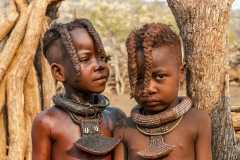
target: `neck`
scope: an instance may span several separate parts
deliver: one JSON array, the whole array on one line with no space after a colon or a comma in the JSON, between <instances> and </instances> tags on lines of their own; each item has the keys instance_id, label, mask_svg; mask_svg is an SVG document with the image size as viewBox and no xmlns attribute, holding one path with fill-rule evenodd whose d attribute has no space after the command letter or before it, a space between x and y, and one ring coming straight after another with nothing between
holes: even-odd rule
<instances>
[{"instance_id":1,"label":"neck","mask_svg":"<svg viewBox=\"0 0 240 160\"><path fill-rule=\"evenodd\" d=\"M65 97L71 100L78 102L84 102L89 103L91 101L93 94L94 93L86 93L78 92L74 92L67 90L66 91L64 95Z\"/></svg>"},{"instance_id":2,"label":"neck","mask_svg":"<svg viewBox=\"0 0 240 160\"><path fill-rule=\"evenodd\" d=\"M148 115L154 115L164 111L172 108L178 105L179 104L179 100L177 96L174 100L169 106L162 110L158 111L150 111L144 108L144 110L143 114Z\"/></svg>"}]
</instances>

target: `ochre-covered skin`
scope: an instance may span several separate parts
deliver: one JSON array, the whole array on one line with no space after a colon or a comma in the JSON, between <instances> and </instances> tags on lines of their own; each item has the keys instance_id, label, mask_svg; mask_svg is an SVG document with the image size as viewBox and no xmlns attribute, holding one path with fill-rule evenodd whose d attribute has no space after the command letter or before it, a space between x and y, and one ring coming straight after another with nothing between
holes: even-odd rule
<instances>
[{"instance_id":1,"label":"ochre-covered skin","mask_svg":"<svg viewBox=\"0 0 240 160\"><path fill-rule=\"evenodd\" d=\"M128 61L131 89L132 87L132 94L131 94L139 105L145 109L140 113L148 116L155 115L166 110L174 107L179 104L178 95L179 83L185 79L186 72L185 63L182 63L180 39L167 25L156 23L158 24L145 24L142 28L133 30L127 40ZM162 157L154 158L160 160L212 160L211 141L211 120L208 114L203 111L191 107L184 115L177 125L178 119L177 119L160 127L168 126L169 130L177 124L176 128L162 136L165 143L171 145L175 145L174 150ZM114 128L113 136L116 138L122 138L122 142L117 147L114 151L114 160L144 160L136 153L149 147L150 137L140 132L137 128L131 117L129 117L122 120L120 120Z\"/></svg>"},{"instance_id":2,"label":"ochre-covered skin","mask_svg":"<svg viewBox=\"0 0 240 160\"><path fill-rule=\"evenodd\" d=\"M105 55L100 39L97 34L91 32L96 31L90 26L85 26L85 23L89 24L89 22L85 20L83 25L79 25L80 19L70 23L78 23L71 29L67 29L68 23L65 27L64 25L54 26L55 30L53 31L50 29L45 35L46 38L44 42L45 50L45 55L50 64L53 77L57 80L63 83L65 90L65 97L73 101L85 103L89 103L94 93L98 94L104 91L109 72L107 61L109 57ZM32 128L33 160L103 160L111 160L111 153L107 153L106 155L95 155L84 152L74 146L74 142L81 138L81 130L79 125L73 122L68 113L56 106L53 106L39 113L34 120ZM101 134L105 136L112 137L113 127L117 121L127 116L119 109L112 107L108 107L102 112L102 116L100 124L101 130ZM54 37L51 43L47 41L49 37ZM85 117L79 115L80 119ZM67 43L62 41L70 41ZM61 32L59 35L58 31Z\"/></svg>"},{"instance_id":3,"label":"ochre-covered skin","mask_svg":"<svg viewBox=\"0 0 240 160\"><path fill-rule=\"evenodd\" d=\"M69 114L55 106L52 107L39 113L35 119L34 124L32 129L33 141L33 159L36 160L80 160L78 159L85 160L91 160L89 159L98 160L111 160L111 153L102 156L98 156L92 155L82 151L72 144L77 141L81 136L80 130L80 126L74 123L69 116ZM117 121L117 120L121 119L125 116L119 109L111 107L107 107L103 112L103 116L102 120L100 124L102 136L103 135L111 137L112 133L113 126Z\"/></svg>"}]
</instances>

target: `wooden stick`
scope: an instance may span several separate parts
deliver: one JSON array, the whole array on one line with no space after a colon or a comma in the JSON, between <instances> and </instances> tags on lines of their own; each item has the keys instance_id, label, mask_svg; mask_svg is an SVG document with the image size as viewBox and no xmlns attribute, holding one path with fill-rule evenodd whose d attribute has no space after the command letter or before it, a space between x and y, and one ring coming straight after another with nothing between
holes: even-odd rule
<instances>
[{"instance_id":1,"label":"wooden stick","mask_svg":"<svg viewBox=\"0 0 240 160\"><path fill-rule=\"evenodd\" d=\"M15 0L15 1L19 7L22 14L24 12L27 7L27 5L25 1L23 0Z\"/></svg>"},{"instance_id":2,"label":"wooden stick","mask_svg":"<svg viewBox=\"0 0 240 160\"><path fill-rule=\"evenodd\" d=\"M231 112L240 112L240 105L235 105L237 106L233 105L235 106L231 106Z\"/></svg>"},{"instance_id":3,"label":"wooden stick","mask_svg":"<svg viewBox=\"0 0 240 160\"><path fill-rule=\"evenodd\" d=\"M0 83L0 112L2 112L2 110L6 102L6 82L8 73L12 68L16 61L18 55L19 55L22 45L20 45L16 53L16 54L13 59L10 66L9 66L7 74L5 75L3 79Z\"/></svg>"},{"instance_id":4,"label":"wooden stick","mask_svg":"<svg viewBox=\"0 0 240 160\"><path fill-rule=\"evenodd\" d=\"M0 23L4 22L4 20L5 20L7 15L5 14L7 13L8 5L10 3L6 2L10 0L2 0L0 4Z\"/></svg>"},{"instance_id":5,"label":"wooden stick","mask_svg":"<svg viewBox=\"0 0 240 160\"><path fill-rule=\"evenodd\" d=\"M4 116L3 112L0 112L0 158L1 160L5 160L6 158L6 132L4 122Z\"/></svg>"},{"instance_id":6,"label":"wooden stick","mask_svg":"<svg viewBox=\"0 0 240 160\"><path fill-rule=\"evenodd\" d=\"M0 84L0 113L1 113L3 108L6 101L6 94L5 90L6 82L6 75Z\"/></svg>"},{"instance_id":7,"label":"wooden stick","mask_svg":"<svg viewBox=\"0 0 240 160\"><path fill-rule=\"evenodd\" d=\"M235 131L239 131L240 129L240 113L232 112L231 111L232 118L234 129Z\"/></svg>"},{"instance_id":8,"label":"wooden stick","mask_svg":"<svg viewBox=\"0 0 240 160\"><path fill-rule=\"evenodd\" d=\"M74 9L73 15L71 21L73 21L77 19L78 17L76 9Z\"/></svg>"},{"instance_id":9,"label":"wooden stick","mask_svg":"<svg viewBox=\"0 0 240 160\"><path fill-rule=\"evenodd\" d=\"M0 81L1 81L9 66L13 58L15 53L21 42L24 36L29 15L32 9L33 4L31 3L28 7L26 11L21 15L20 19L13 30L3 50L0 55Z\"/></svg>"},{"instance_id":10,"label":"wooden stick","mask_svg":"<svg viewBox=\"0 0 240 160\"><path fill-rule=\"evenodd\" d=\"M56 82L54 78L53 78L51 73L50 66L47 61L42 52L42 73L45 73L43 74L42 75L42 88L43 98L42 96L43 100L43 109L46 109L52 106L53 105L52 98L53 95L56 94L56 85L55 81Z\"/></svg>"},{"instance_id":11,"label":"wooden stick","mask_svg":"<svg viewBox=\"0 0 240 160\"><path fill-rule=\"evenodd\" d=\"M37 74L33 64L32 64L31 68L26 79L26 81L24 87L24 111L26 127L27 141L27 147L25 155L26 155L26 160L32 160L32 145L31 132L31 128L33 120L37 113L37 109L38 110L41 108L40 103L40 96L38 87Z\"/></svg>"},{"instance_id":12,"label":"wooden stick","mask_svg":"<svg viewBox=\"0 0 240 160\"><path fill-rule=\"evenodd\" d=\"M10 0L10 13L8 14L6 19L1 23L0 22L0 26L4 26L5 27L1 27L0 34L0 41L5 37L14 26L16 21L19 16L19 14L16 9L15 2L14 4L13 0Z\"/></svg>"},{"instance_id":13,"label":"wooden stick","mask_svg":"<svg viewBox=\"0 0 240 160\"><path fill-rule=\"evenodd\" d=\"M6 80L6 76L5 76L0 84L0 158L1 160L5 160L6 158L6 133L5 129L6 129L4 124L3 109L4 106L6 102L6 94L5 90L6 82L5 84Z\"/></svg>"},{"instance_id":14,"label":"wooden stick","mask_svg":"<svg viewBox=\"0 0 240 160\"><path fill-rule=\"evenodd\" d=\"M24 108L22 101L23 89L24 81L29 71L36 53L36 49L38 45L39 39L40 34L42 29L42 24L44 15L45 15L48 2L47 0L35 0L33 5L33 9L29 18L26 34L23 43L22 49L16 63L13 68L9 74L7 81L7 93L8 103L7 101L8 109L8 117L9 141L9 145L8 158L14 160L23 159L25 152L27 144L27 139L25 131L25 125L23 108Z\"/></svg>"}]
</instances>

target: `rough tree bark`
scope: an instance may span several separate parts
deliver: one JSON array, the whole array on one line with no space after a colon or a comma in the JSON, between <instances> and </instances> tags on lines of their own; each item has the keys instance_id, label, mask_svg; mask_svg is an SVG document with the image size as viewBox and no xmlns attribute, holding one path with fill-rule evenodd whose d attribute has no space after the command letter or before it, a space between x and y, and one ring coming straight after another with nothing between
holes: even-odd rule
<instances>
[{"instance_id":1,"label":"rough tree bark","mask_svg":"<svg viewBox=\"0 0 240 160\"><path fill-rule=\"evenodd\" d=\"M25 131L24 113L24 109L22 101L24 81L28 73L35 55L36 51L39 41L39 37L41 32L43 19L45 15L48 2L47 0L35 0L33 5L33 9L30 15L27 27L27 31L24 39L22 49L20 55L19 55L16 63L11 71L8 76L7 83L7 98L8 112L9 142L9 146L8 159L14 159L19 160L24 158L25 151L27 144L27 139Z\"/></svg>"},{"instance_id":2,"label":"rough tree bark","mask_svg":"<svg viewBox=\"0 0 240 160\"><path fill-rule=\"evenodd\" d=\"M232 4L233 0L167 0L168 4L174 15L178 26L180 30L180 35L183 39L187 65L187 94L193 101L194 107L207 111L210 115L212 120L212 143L213 159L218 160L232 160L236 158L236 140L232 123L230 105L228 74L228 46L229 24Z\"/></svg>"}]
</instances>

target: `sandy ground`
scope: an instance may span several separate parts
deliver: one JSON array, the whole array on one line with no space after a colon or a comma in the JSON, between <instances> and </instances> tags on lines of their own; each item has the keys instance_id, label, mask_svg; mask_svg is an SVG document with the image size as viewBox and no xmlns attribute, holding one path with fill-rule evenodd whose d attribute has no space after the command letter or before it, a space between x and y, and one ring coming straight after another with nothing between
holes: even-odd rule
<instances>
[{"instance_id":1,"label":"sandy ground","mask_svg":"<svg viewBox=\"0 0 240 160\"><path fill-rule=\"evenodd\" d=\"M130 114L130 112L133 107L134 106L136 105L136 101L134 99L130 99L130 95L128 94L121 95L117 95L111 94L112 95L104 94L110 99L111 103L110 105L113 106L121 108L126 114L128 117ZM230 86L230 89L231 105L240 105L240 86ZM179 95L185 95L185 94L184 90L180 90L179 93Z\"/></svg>"}]
</instances>

